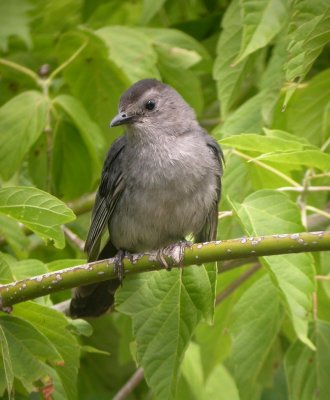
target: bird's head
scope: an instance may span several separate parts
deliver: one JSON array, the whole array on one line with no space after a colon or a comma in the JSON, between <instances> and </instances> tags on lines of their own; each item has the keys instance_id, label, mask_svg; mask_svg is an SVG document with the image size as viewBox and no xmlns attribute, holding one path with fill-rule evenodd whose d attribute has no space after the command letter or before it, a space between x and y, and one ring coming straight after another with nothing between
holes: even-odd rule
<instances>
[{"instance_id":1,"label":"bird's head","mask_svg":"<svg viewBox=\"0 0 330 400\"><path fill-rule=\"evenodd\" d=\"M187 104L177 91L167 85L162 83L155 79L144 79L134 84L121 96L119 104L119 111L110 124L111 127L126 124L128 132L154 132L177 135L185 131L196 122L195 114L191 107Z\"/></svg>"}]
</instances>

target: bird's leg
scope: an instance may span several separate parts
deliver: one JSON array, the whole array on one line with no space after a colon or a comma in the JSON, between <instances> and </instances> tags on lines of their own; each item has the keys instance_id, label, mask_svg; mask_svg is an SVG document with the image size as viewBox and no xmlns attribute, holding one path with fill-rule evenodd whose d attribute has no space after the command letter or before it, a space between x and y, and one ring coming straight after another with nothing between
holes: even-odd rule
<instances>
[{"instance_id":1,"label":"bird's leg","mask_svg":"<svg viewBox=\"0 0 330 400\"><path fill-rule=\"evenodd\" d=\"M114 258L114 271L117 275L118 279L119 280L121 285L122 285L123 278L125 277L124 265L123 261L125 257L128 257L132 262L132 255L128 252L124 250L120 249L117 253Z\"/></svg>"},{"instance_id":2,"label":"bird's leg","mask_svg":"<svg viewBox=\"0 0 330 400\"><path fill-rule=\"evenodd\" d=\"M162 248L157 251L157 260L159 261L163 268L167 269L169 272L171 268L168 264L165 257L169 257L170 258L177 264L179 268L183 268L183 257L185 248L189 248L192 246L192 242L191 242L184 240L180 240L179 242L172 244Z\"/></svg>"}]
</instances>

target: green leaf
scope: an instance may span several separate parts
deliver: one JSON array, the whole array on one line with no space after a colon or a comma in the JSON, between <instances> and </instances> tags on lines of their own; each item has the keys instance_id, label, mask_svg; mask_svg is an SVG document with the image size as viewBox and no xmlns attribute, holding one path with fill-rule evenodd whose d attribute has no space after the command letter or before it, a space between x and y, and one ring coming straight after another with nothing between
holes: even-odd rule
<instances>
[{"instance_id":1,"label":"green leaf","mask_svg":"<svg viewBox=\"0 0 330 400\"><path fill-rule=\"evenodd\" d=\"M243 16L243 34L240 52L235 62L238 63L248 56L250 54L270 43L273 38L278 34L286 22L287 17L289 14L289 4L287 0L261 0L257 1L251 0L241 0L241 5Z\"/></svg>"},{"instance_id":2,"label":"green leaf","mask_svg":"<svg viewBox=\"0 0 330 400\"><path fill-rule=\"evenodd\" d=\"M29 323L20 318L14 316L0 315L0 325L3 335L6 339L8 346L10 359L15 377L20 380L23 385L28 391L32 391L34 387L34 382L46 376L47 374L46 360L55 363L63 362L61 355L43 333L38 330Z\"/></svg>"},{"instance_id":3,"label":"green leaf","mask_svg":"<svg viewBox=\"0 0 330 400\"><path fill-rule=\"evenodd\" d=\"M8 216L20 222L44 239L53 239L56 247L63 248L65 244L64 237L60 225L72 221L75 217L72 211L63 203L52 195L32 187L9 187L0 189L0 213Z\"/></svg>"},{"instance_id":4,"label":"green leaf","mask_svg":"<svg viewBox=\"0 0 330 400\"><path fill-rule=\"evenodd\" d=\"M28 240L26 236L21 228L17 222L9 218L4 215L0 215L0 235L4 237L13 250L15 254L18 258L23 258L27 257Z\"/></svg>"},{"instance_id":5,"label":"green leaf","mask_svg":"<svg viewBox=\"0 0 330 400\"><path fill-rule=\"evenodd\" d=\"M308 337L308 322L310 319L312 311L312 294L315 290L315 285L314 281L315 269L313 261L310 255L304 254L289 254L263 258L267 266L273 281L278 288L282 296L284 304L289 315L296 333L301 341L313 348L314 346ZM237 213L245 229L249 236L273 234L274 235L283 233L290 234L293 239L300 240L294 234L303 230L301 226L299 209L295 203L291 202L285 194L269 190L261 190L248 196L238 208Z\"/></svg>"},{"instance_id":6,"label":"green leaf","mask_svg":"<svg viewBox=\"0 0 330 400\"><path fill-rule=\"evenodd\" d=\"M284 112L278 109L278 113L275 117L273 127L285 130L294 134L299 138L307 138L313 145L321 146L329 135L329 132L326 128L324 131L323 120L326 109L330 103L330 85L328 84L330 79L330 69L325 69L308 82L306 86L296 91L289 103ZM284 124L280 125L282 117L284 120Z\"/></svg>"},{"instance_id":7,"label":"green leaf","mask_svg":"<svg viewBox=\"0 0 330 400\"><path fill-rule=\"evenodd\" d=\"M265 92L262 108L262 116L266 126L270 125L273 119L274 110L280 96L280 91L283 85L285 78L285 74L283 70L283 65L287 58L287 39L286 30L283 29L276 42L273 49L265 71L262 75L261 80L259 84L260 90Z\"/></svg>"},{"instance_id":8,"label":"green leaf","mask_svg":"<svg viewBox=\"0 0 330 400\"><path fill-rule=\"evenodd\" d=\"M95 32L102 39L109 49L109 56L111 60L117 64L119 68L123 69L130 80L133 83L141 79L153 77L159 79L160 75L156 67L157 59L156 53L152 46L150 39L147 34L142 31L130 27L114 26L107 26Z\"/></svg>"},{"instance_id":9,"label":"green leaf","mask_svg":"<svg viewBox=\"0 0 330 400\"><path fill-rule=\"evenodd\" d=\"M176 89L182 96L195 110L197 114L200 114L203 108L203 97L202 88L200 82L193 72L186 70L180 69L178 65L172 64L164 55L159 53L159 62L158 66L161 73L164 79L164 81Z\"/></svg>"},{"instance_id":10,"label":"green leaf","mask_svg":"<svg viewBox=\"0 0 330 400\"><path fill-rule=\"evenodd\" d=\"M52 178L54 189L54 194L65 200L78 198L85 193L92 190L96 179L99 179L100 171L100 162L97 156L95 148L89 149L84 142L78 129L70 123L60 120L56 127L56 133L53 146Z\"/></svg>"},{"instance_id":11,"label":"green leaf","mask_svg":"<svg viewBox=\"0 0 330 400\"><path fill-rule=\"evenodd\" d=\"M1 324L0 325L0 352L3 364L3 366L5 377L7 392L10 400L13 387L14 377L13 367L12 365L9 348L6 336Z\"/></svg>"},{"instance_id":12,"label":"green leaf","mask_svg":"<svg viewBox=\"0 0 330 400\"><path fill-rule=\"evenodd\" d=\"M67 328L69 327L69 322L64 315L48 307L31 302L25 302L27 303L15 305L13 314L22 318L31 323L34 327L50 341L62 358L63 362L55 365L48 369L48 374L50 374L54 382L54 399L62 391L64 395L60 399L77 400L77 378L79 366L80 347L75 336L71 334Z\"/></svg>"},{"instance_id":13,"label":"green leaf","mask_svg":"<svg viewBox=\"0 0 330 400\"><path fill-rule=\"evenodd\" d=\"M256 158L263 161L267 160L276 163L284 163L289 165L293 170L299 167L306 167L319 169L323 171L328 171L330 164L330 155L323 152L319 150L305 150L301 151L294 151L278 153L268 154L263 155Z\"/></svg>"},{"instance_id":14,"label":"green leaf","mask_svg":"<svg viewBox=\"0 0 330 400\"><path fill-rule=\"evenodd\" d=\"M16 281L47 273L48 272L47 268L45 264L39 260L35 259L25 259L27 260L23 260L11 263L11 264L10 268L13 275L14 280Z\"/></svg>"},{"instance_id":15,"label":"green leaf","mask_svg":"<svg viewBox=\"0 0 330 400\"><path fill-rule=\"evenodd\" d=\"M117 294L118 310L123 313L132 316L134 333L137 343L137 357L143 368L147 382L160 400L173 398L175 391L178 371L182 357L197 324L202 317L209 318L210 314L210 299L214 299L214 284L210 280L211 275L202 266L189 268L182 270L163 271L141 274L125 279L125 284Z\"/></svg>"},{"instance_id":16,"label":"green leaf","mask_svg":"<svg viewBox=\"0 0 330 400\"><path fill-rule=\"evenodd\" d=\"M246 291L241 297L235 306L233 312L233 321L230 328L233 342L233 346L232 355L229 361L231 366L233 367L234 375L239 391L241 400L251 400L259 397L256 393L260 392L260 388L258 380L259 375L263 372L263 368L271 349L278 334L283 317L278 291L271 282L269 276L263 276L250 287Z\"/></svg>"},{"instance_id":17,"label":"green leaf","mask_svg":"<svg viewBox=\"0 0 330 400\"><path fill-rule=\"evenodd\" d=\"M147 24L163 6L166 0L143 0L143 10L141 18L141 24Z\"/></svg>"},{"instance_id":18,"label":"green leaf","mask_svg":"<svg viewBox=\"0 0 330 400\"><path fill-rule=\"evenodd\" d=\"M272 152L270 153L280 152L302 150L306 147L306 143L297 141L295 136L292 135L291 141L288 137L285 139L279 137L271 136L265 136L257 134L244 134L236 135L224 138L220 142L220 144L242 150L245 150L255 152L265 153ZM312 147L311 145L308 147Z\"/></svg>"},{"instance_id":19,"label":"green leaf","mask_svg":"<svg viewBox=\"0 0 330 400\"><path fill-rule=\"evenodd\" d=\"M290 400L328 400L330 390L328 372L330 369L330 325L328 322L319 320L311 324L312 339L316 344L316 351L313 351L297 340L288 351L285 361L285 366L289 388Z\"/></svg>"},{"instance_id":20,"label":"green leaf","mask_svg":"<svg viewBox=\"0 0 330 400\"><path fill-rule=\"evenodd\" d=\"M109 59L107 47L99 37L91 32L82 30L77 32L72 32L62 35L60 40L56 49L60 62L64 62L70 57L85 43L88 43L79 56L64 69L63 73L65 80L69 86L73 95L82 103L89 114L98 125L109 143L115 138L115 132L109 132L109 123L115 114L117 114L117 107L120 96L129 85L129 81L126 76L125 72ZM92 135L93 131L88 133Z\"/></svg>"},{"instance_id":21,"label":"green leaf","mask_svg":"<svg viewBox=\"0 0 330 400\"><path fill-rule=\"evenodd\" d=\"M31 42L29 23L31 18L28 13L33 7L29 1L23 0L16 0L6 1L2 0L0 3L0 49L6 53L8 49L8 41L11 36L17 36L25 43L27 47L32 48L32 40Z\"/></svg>"},{"instance_id":22,"label":"green leaf","mask_svg":"<svg viewBox=\"0 0 330 400\"><path fill-rule=\"evenodd\" d=\"M19 167L24 156L41 134L46 124L46 117L48 105L48 101L41 93L34 91L29 91L18 95L12 99L0 108L0 174L6 181L14 174Z\"/></svg>"},{"instance_id":23,"label":"green leaf","mask_svg":"<svg viewBox=\"0 0 330 400\"><path fill-rule=\"evenodd\" d=\"M330 40L330 6L327 9L323 10L321 14L315 16L309 20L303 23L294 30L288 49L290 55L290 59L284 67L286 72L286 79L290 81L301 80L305 77L311 68L314 62L322 51L324 47Z\"/></svg>"},{"instance_id":24,"label":"green leaf","mask_svg":"<svg viewBox=\"0 0 330 400\"><path fill-rule=\"evenodd\" d=\"M203 396L199 398L206 400L213 399L222 400L240 400L239 393L235 382L233 378L226 368L221 364L217 365L208 378L206 382Z\"/></svg>"},{"instance_id":25,"label":"green leaf","mask_svg":"<svg viewBox=\"0 0 330 400\"><path fill-rule=\"evenodd\" d=\"M196 400L201 399L203 395L204 387L204 380L200 349L199 345L191 341L184 356L181 367L181 373L186 382L189 386L191 393ZM178 391L176 398L180 400L180 394Z\"/></svg>"},{"instance_id":26,"label":"green leaf","mask_svg":"<svg viewBox=\"0 0 330 400\"><path fill-rule=\"evenodd\" d=\"M11 270L11 265L13 261L9 255L4 253L0 253L0 283L2 284L6 284L12 282L14 279Z\"/></svg>"},{"instance_id":27,"label":"green leaf","mask_svg":"<svg viewBox=\"0 0 330 400\"><path fill-rule=\"evenodd\" d=\"M85 144L89 151L90 155L94 162L99 163L98 156L103 154L104 150L105 142L99 127L89 116L87 112L83 107L79 101L73 97L68 95L60 95L53 100L53 103L61 108L72 121L78 129Z\"/></svg>"},{"instance_id":28,"label":"green leaf","mask_svg":"<svg viewBox=\"0 0 330 400\"><path fill-rule=\"evenodd\" d=\"M241 13L238 0L234 0L230 4L223 18L222 23L223 28L218 41L216 53L217 55L214 63L213 72L213 76L217 83L218 96L221 106L221 115L225 120L228 116L229 111L238 98L244 81L248 76L254 61L250 56L242 62L233 66L234 61L239 53L242 34L242 30Z\"/></svg>"},{"instance_id":29,"label":"green leaf","mask_svg":"<svg viewBox=\"0 0 330 400\"><path fill-rule=\"evenodd\" d=\"M285 194L271 190L260 190L247 197L237 209L238 215L243 225L245 230L249 236L258 235L266 235L286 233L293 233L303 231L302 225L301 224L299 211L297 205L291 201Z\"/></svg>"}]
</instances>

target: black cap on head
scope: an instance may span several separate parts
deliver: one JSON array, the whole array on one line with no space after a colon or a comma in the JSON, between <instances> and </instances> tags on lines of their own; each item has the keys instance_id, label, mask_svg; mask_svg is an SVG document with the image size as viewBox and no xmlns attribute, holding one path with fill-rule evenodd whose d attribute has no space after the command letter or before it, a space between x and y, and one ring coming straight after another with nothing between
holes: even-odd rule
<instances>
[{"instance_id":1,"label":"black cap on head","mask_svg":"<svg viewBox=\"0 0 330 400\"><path fill-rule=\"evenodd\" d=\"M144 79L139 81L134 84L121 96L120 101L120 108L125 108L127 105L138 101L141 96L147 91L152 88L156 88L160 90L164 89L168 86L155 79Z\"/></svg>"}]
</instances>

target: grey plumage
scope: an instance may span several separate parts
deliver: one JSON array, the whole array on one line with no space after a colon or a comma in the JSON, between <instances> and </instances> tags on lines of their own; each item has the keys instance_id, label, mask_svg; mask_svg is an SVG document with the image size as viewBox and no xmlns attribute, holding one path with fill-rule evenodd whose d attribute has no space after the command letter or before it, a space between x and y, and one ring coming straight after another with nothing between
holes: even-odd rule
<instances>
[{"instance_id":1,"label":"grey plumage","mask_svg":"<svg viewBox=\"0 0 330 400\"><path fill-rule=\"evenodd\" d=\"M158 249L182 240L189 234L193 234L197 242L214 240L216 236L218 205L221 193L221 181L223 156L219 145L198 124L194 112L176 91L170 87L153 79L147 79L138 82L126 91L120 99L119 114L112 120L112 126L126 124L126 134L115 141L111 147L104 163L101 180L92 214L92 220L85 247L90 261L114 256L119 249L132 253ZM113 304L115 290L119 285L119 279L109 281L77 288L71 303L71 315L76 317L101 315ZM100 253L101 236L108 226L109 239Z\"/></svg>"}]
</instances>

